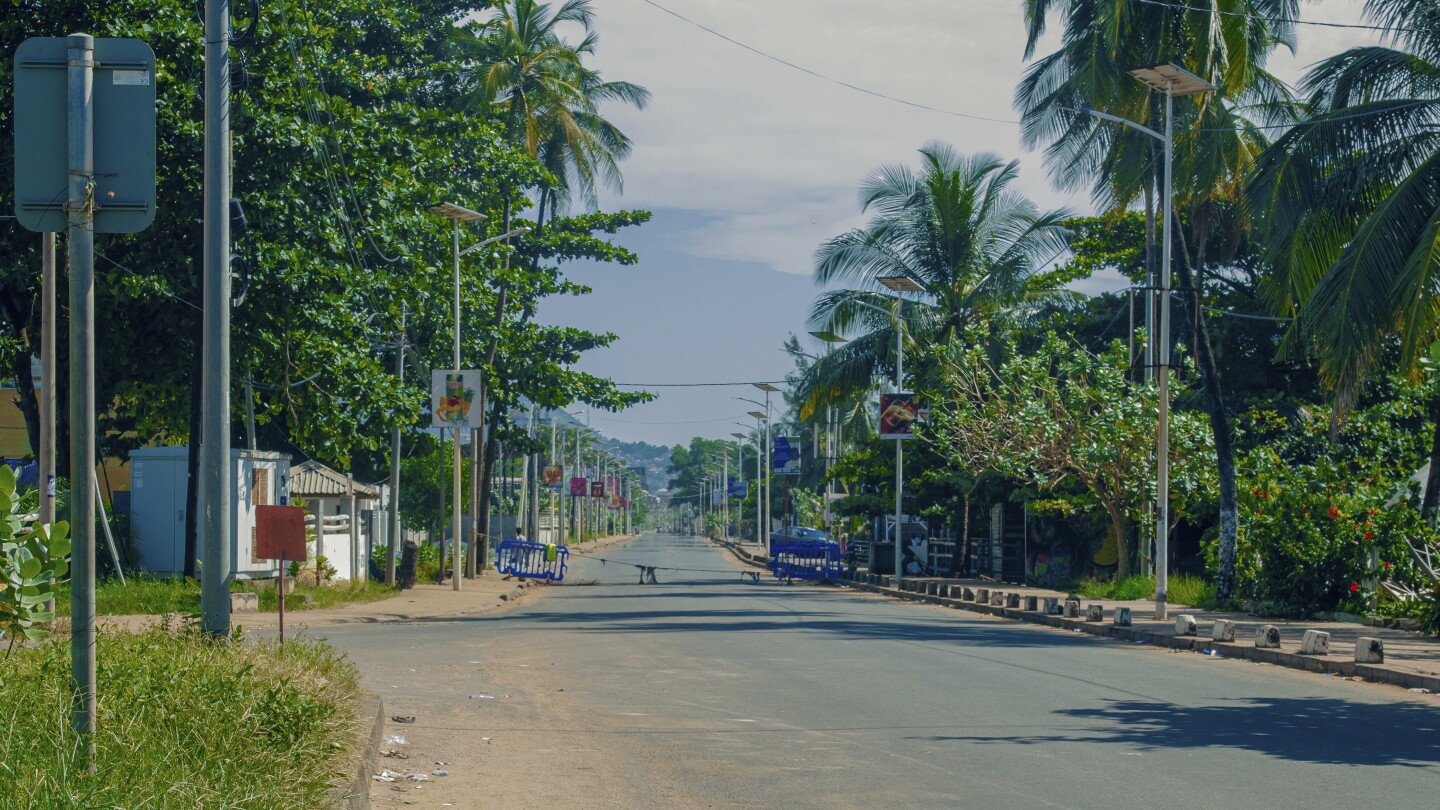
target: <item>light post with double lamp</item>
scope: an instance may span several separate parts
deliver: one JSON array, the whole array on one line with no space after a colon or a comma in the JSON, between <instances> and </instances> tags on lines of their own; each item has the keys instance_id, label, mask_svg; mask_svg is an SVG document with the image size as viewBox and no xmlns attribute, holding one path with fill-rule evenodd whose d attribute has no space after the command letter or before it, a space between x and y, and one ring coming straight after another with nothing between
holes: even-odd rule
<instances>
[{"instance_id":1,"label":"light post with double lamp","mask_svg":"<svg viewBox=\"0 0 1440 810\"><path fill-rule=\"evenodd\" d=\"M462 251L460 247L460 227L462 223L486 220L485 215L452 203L444 202L430 208L431 212L450 219L453 224L454 327L453 366L456 373L461 372L461 286L460 257L484 246L529 231L526 227L485 240ZM462 524L461 518L462 498L461 494L462 474L461 427L453 427L453 457L454 467L452 485L452 590L459 591L461 587L461 546ZM480 434L472 430L472 439Z\"/></svg>"},{"instance_id":2,"label":"light post with double lamp","mask_svg":"<svg viewBox=\"0 0 1440 810\"><path fill-rule=\"evenodd\" d=\"M767 460L765 467L765 508L766 538L767 550L773 521L772 481L773 473L773 454L772 439L770 434L771 416L770 397L771 393L781 391L778 387L768 383L752 383L753 386L765 393L765 404L766 426L765 449Z\"/></svg>"},{"instance_id":3,"label":"light post with double lamp","mask_svg":"<svg viewBox=\"0 0 1440 810\"><path fill-rule=\"evenodd\" d=\"M831 501L833 485L829 472L832 459L838 455L838 441L834 407L827 395L826 410L826 438L824 472L825 484L823 518L826 531L831 533ZM847 342L847 339L831 331L810 331L810 335L827 344L825 355L827 359L836 344ZM819 362L821 358L805 355Z\"/></svg>"},{"instance_id":4,"label":"light post with double lamp","mask_svg":"<svg viewBox=\"0 0 1440 810\"><path fill-rule=\"evenodd\" d=\"M897 293L894 313L863 301L853 300L849 302L886 315L894 320L896 332L896 356L895 393L901 393L903 386L903 320L901 316L901 308L905 300L903 296L905 292L925 292L926 288L919 282L908 276L897 275L877 277L876 282ZM896 437L895 470L895 500L894 577L897 585L903 578L903 439Z\"/></svg>"},{"instance_id":5,"label":"light post with double lamp","mask_svg":"<svg viewBox=\"0 0 1440 810\"><path fill-rule=\"evenodd\" d=\"M1083 109L1079 112L1140 131L1161 142L1164 148L1163 186L1163 234L1160 288L1160 310L1157 365L1158 399L1156 502L1156 594L1155 619L1168 619L1167 592L1168 588L1169 414L1168 376L1170 361L1170 304L1173 230L1173 99L1217 91L1214 85L1176 65L1167 63L1128 71L1130 75L1149 87L1165 93L1165 129L1163 134L1127 119L1090 109Z\"/></svg>"}]
</instances>

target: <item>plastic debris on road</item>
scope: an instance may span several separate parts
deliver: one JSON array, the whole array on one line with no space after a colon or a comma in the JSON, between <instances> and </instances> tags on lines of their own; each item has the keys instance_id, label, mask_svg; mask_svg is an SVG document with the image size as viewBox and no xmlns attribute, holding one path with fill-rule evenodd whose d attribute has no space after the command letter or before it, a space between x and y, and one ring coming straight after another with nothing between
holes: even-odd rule
<instances>
[{"instance_id":1,"label":"plastic debris on road","mask_svg":"<svg viewBox=\"0 0 1440 810\"><path fill-rule=\"evenodd\" d=\"M384 782L411 781L419 782L424 781L429 781L430 777L429 774L408 772L395 772L388 769L383 769L380 773L373 776L376 781Z\"/></svg>"},{"instance_id":2,"label":"plastic debris on road","mask_svg":"<svg viewBox=\"0 0 1440 810\"><path fill-rule=\"evenodd\" d=\"M416 717L412 715L395 715L390 718L394 723L408 724L412 724L416 722Z\"/></svg>"},{"instance_id":3,"label":"plastic debris on road","mask_svg":"<svg viewBox=\"0 0 1440 810\"><path fill-rule=\"evenodd\" d=\"M383 742L388 745L409 745L408 740L404 737L400 735L386 735Z\"/></svg>"},{"instance_id":4,"label":"plastic debris on road","mask_svg":"<svg viewBox=\"0 0 1440 810\"><path fill-rule=\"evenodd\" d=\"M449 775L448 771L442 770L437 770L433 772L433 776L440 777L445 777Z\"/></svg>"},{"instance_id":5,"label":"plastic debris on road","mask_svg":"<svg viewBox=\"0 0 1440 810\"><path fill-rule=\"evenodd\" d=\"M472 694L467 696L470 699L487 699L492 700L496 699L495 696L486 694Z\"/></svg>"}]
</instances>

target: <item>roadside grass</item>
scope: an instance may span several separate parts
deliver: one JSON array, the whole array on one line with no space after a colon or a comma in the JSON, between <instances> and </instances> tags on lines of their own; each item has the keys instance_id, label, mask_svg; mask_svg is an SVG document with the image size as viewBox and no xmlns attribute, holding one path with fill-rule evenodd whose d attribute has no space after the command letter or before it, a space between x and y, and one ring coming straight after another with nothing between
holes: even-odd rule
<instances>
[{"instance_id":1,"label":"roadside grass","mask_svg":"<svg viewBox=\"0 0 1440 810\"><path fill-rule=\"evenodd\" d=\"M70 644L63 642L18 648L0 663L0 794L0 809L81 807L108 808L314 808L327 805L326 792L365 754L366 724L359 714L359 671L341 655L321 643L212 642L190 629L173 634L158 626L139 633L102 634L98 640L96 774L83 769L83 745L69 727Z\"/></svg>"},{"instance_id":2,"label":"roadside grass","mask_svg":"<svg viewBox=\"0 0 1440 810\"><path fill-rule=\"evenodd\" d=\"M1153 576L1133 575L1118 582L1093 579L1083 580L1075 584L1074 592L1086 598L1095 599L1110 599L1128 601L1154 599L1156 584ZM1183 574L1172 576L1168 582L1168 602L1204 610L1213 610L1220 606L1214 585L1201 578Z\"/></svg>"},{"instance_id":3,"label":"roadside grass","mask_svg":"<svg viewBox=\"0 0 1440 810\"><path fill-rule=\"evenodd\" d=\"M163 615L167 614L198 615L200 610L200 585L195 580L131 577L123 587L118 580L106 580L96 585L96 610L99 615ZM399 593L399 589L380 583L366 581L353 584L346 582L325 586L302 585L286 591L286 610L329 608L342 604L370 602L388 598ZM258 592L260 611L275 613L278 609L278 595L274 588L257 586L244 581L234 581L232 591ZM69 616L71 593L69 583L57 586L56 607L58 616ZM307 605L305 595L311 598Z\"/></svg>"}]
</instances>

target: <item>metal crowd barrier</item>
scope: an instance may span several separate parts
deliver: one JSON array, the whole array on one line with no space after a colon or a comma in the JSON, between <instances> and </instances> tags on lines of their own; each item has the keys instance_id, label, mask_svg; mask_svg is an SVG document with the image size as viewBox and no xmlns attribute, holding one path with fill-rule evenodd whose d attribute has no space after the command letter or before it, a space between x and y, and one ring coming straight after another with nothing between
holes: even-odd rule
<instances>
[{"instance_id":1,"label":"metal crowd barrier","mask_svg":"<svg viewBox=\"0 0 1440 810\"><path fill-rule=\"evenodd\" d=\"M567 567L569 552L567 547L515 539L503 539L496 548L496 570L503 574L526 578L558 582L563 580Z\"/></svg>"},{"instance_id":2,"label":"metal crowd barrier","mask_svg":"<svg viewBox=\"0 0 1440 810\"><path fill-rule=\"evenodd\" d=\"M771 570L775 577L781 579L799 579L822 580L839 579L843 571L843 562L838 544L832 542L812 540L798 541L773 542L771 548Z\"/></svg>"}]
</instances>

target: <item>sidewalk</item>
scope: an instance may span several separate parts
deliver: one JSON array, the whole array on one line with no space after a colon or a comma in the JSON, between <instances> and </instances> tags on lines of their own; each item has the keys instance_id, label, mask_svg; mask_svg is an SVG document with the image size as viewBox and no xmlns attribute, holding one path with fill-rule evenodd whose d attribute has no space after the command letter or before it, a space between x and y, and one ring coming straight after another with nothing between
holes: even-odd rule
<instances>
[{"instance_id":1,"label":"sidewalk","mask_svg":"<svg viewBox=\"0 0 1440 810\"><path fill-rule=\"evenodd\" d=\"M891 577L860 574L852 581L842 581L840 585L892 597L1035 623L1104 637L1278 665L1302 670L1362 679L1440 694L1440 639L1416 632L1337 621L1267 619L1237 612L1205 611L1174 603L1169 605L1169 621L1154 620L1154 601L1082 600L1078 619L1042 613L1046 598L1062 603L1068 594L1055 590L973 579L941 578L905 578L902 589L893 586ZM1356 643L1362 638L1377 639L1384 645L1383 663L1365 664L1355 662ZM741 562L763 567L767 564L760 545L715 541L730 549ZM1300 654L1305 629L1329 633L1329 655ZM1256 630L1270 624L1280 631L1279 648L1255 647ZM1211 629L1221 619L1236 622L1234 641L1213 641ZM1182 614L1194 616L1197 635L1177 636L1175 618ZM1129 608L1132 624L1123 627L1115 623L1120 608ZM1084 618L1090 605L1101 606L1102 620L1089 622ZM1029 597L1037 599L1039 610L1025 610ZM984 602L978 599L982 590L986 592Z\"/></svg>"},{"instance_id":2,"label":"sidewalk","mask_svg":"<svg viewBox=\"0 0 1440 810\"><path fill-rule=\"evenodd\" d=\"M902 581L903 590L893 587L890 577L879 577L880 584L870 584L862 574L857 581L843 583L855 588L908 600L925 602L1140 643L1184 649L1346 677L1355 677L1440 694L1440 639L1415 632L1336 621L1267 619L1237 612L1203 611L1172 603L1169 607L1169 621L1155 621L1153 600L1127 601L1081 598L1080 619L1025 610L1028 596L1038 599L1042 611L1045 598L1058 599L1062 605L1067 593L1047 589L970 579L934 578L913 578ZM1329 633L1329 655L1300 654L1301 639L1306 629ZM1383 663L1364 664L1356 662L1356 643L1362 638L1380 640L1384 646ZM1256 630L1270 624L1280 631L1280 648L1263 648L1255 646ZM1210 630L1220 618L1236 623L1234 641L1213 641ZM1195 636L1177 636L1175 618L1183 614L1194 616L1197 632ZM1086 607L1098 604L1104 613L1101 621L1086 621ZM1115 621L1119 608L1130 608L1131 626L1118 626ZM1020 607L1008 607L1017 600L1003 599L996 605L996 594L1017 595ZM981 590L988 591L989 603L981 604L977 598ZM973 598L963 598L968 589Z\"/></svg>"},{"instance_id":3,"label":"sidewalk","mask_svg":"<svg viewBox=\"0 0 1440 810\"><path fill-rule=\"evenodd\" d=\"M462 579L460 592L454 591L449 580L442 584L419 584L390 598L373 602L348 604L334 608L298 611L287 610L285 620L287 637L304 629L360 623L401 622L481 614L516 604L527 592L548 587L543 581L508 579L493 570L488 570L478 579ZM137 630L167 618L154 615L97 616L97 625L100 630ZM279 613L261 612L234 612L231 624L250 630L277 630L279 621ZM573 552L587 554L633 541L637 535L606 538L571 547Z\"/></svg>"}]
</instances>

